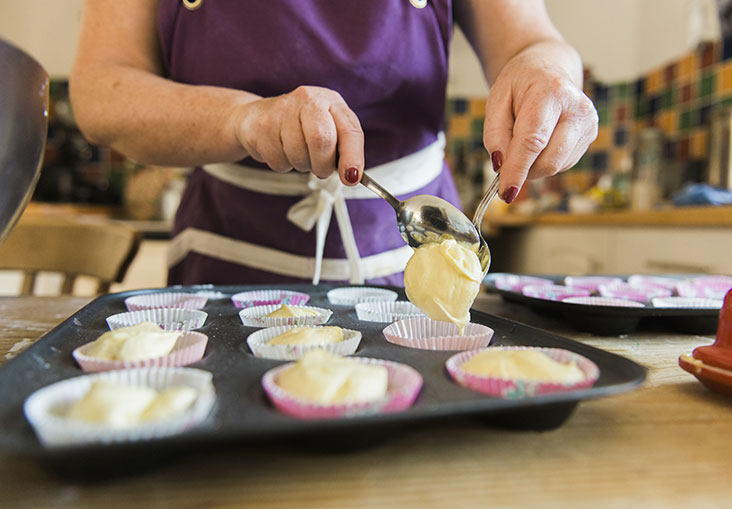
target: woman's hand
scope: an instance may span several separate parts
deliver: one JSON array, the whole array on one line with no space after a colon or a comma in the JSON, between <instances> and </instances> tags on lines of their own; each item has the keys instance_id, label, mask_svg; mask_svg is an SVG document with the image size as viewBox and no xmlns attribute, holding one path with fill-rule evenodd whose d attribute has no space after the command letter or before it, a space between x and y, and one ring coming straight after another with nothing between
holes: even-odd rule
<instances>
[{"instance_id":1,"label":"woman's hand","mask_svg":"<svg viewBox=\"0 0 732 509\"><path fill-rule=\"evenodd\" d=\"M301 172L311 171L320 178L325 178L338 170L342 182L347 185L354 185L359 182L364 166L364 135L358 118L338 93L325 88L310 86L302 86L289 93L275 97L257 100L241 106L237 119L236 135L242 146L251 157L266 164L276 172L286 172L294 169Z\"/></svg>"},{"instance_id":2,"label":"woman's hand","mask_svg":"<svg viewBox=\"0 0 732 509\"><path fill-rule=\"evenodd\" d=\"M487 100L484 128L484 143L491 156L494 170L501 170L500 196L508 203L513 201L526 179L535 179L554 175L575 165L598 134L598 115L591 101L561 67L550 66L553 43L539 43L519 53L506 63L496 78Z\"/></svg>"}]
</instances>

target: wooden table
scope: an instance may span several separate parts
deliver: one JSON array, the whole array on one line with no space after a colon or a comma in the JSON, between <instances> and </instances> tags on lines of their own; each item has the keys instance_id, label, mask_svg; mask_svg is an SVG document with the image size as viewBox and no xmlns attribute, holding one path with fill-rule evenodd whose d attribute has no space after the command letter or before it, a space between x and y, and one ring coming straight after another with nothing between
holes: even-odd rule
<instances>
[{"instance_id":1,"label":"wooden table","mask_svg":"<svg viewBox=\"0 0 732 509\"><path fill-rule=\"evenodd\" d=\"M554 320L539 317L522 307L504 303L494 296L481 296L475 307L543 328L634 359L651 370L645 386L631 393L582 403L570 420L557 430L542 433L493 429L476 422L464 420L406 430L392 440L363 450L341 454L243 448L196 452L143 475L98 483L71 483L48 472L32 460L0 454L0 504L4 507L26 506L81 507L217 507L228 506L337 507L513 507L517 506L580 507L720 507L732 501L732 406L728 398L712 393L677 366L677 356L713 339L709 337L642 333L621 337L600 337L573 332ZM36 339L88 301L76 298L0 298L0 362L16 343Z\"/></svg>"}]
</instances>

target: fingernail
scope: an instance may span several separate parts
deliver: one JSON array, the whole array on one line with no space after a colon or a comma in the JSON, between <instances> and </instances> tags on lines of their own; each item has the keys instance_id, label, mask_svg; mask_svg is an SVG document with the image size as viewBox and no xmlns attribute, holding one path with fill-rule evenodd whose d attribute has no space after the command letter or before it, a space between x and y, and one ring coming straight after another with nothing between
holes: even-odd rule
<instances>
[{"instance_id":1,"label":"fingernail","mask_svg":"<svg viewBox=\"0 0 732 509\"><path fill-rule=\"evenodd\" d=\"M348 182L354 184L358 182L359 178L359 171L357 167L351 167L345 170L345 177Z\"/></svg>"},{"instance_id":2,"label":"fingernail","mask_svg":"<svg viewBox=\"0 0 732 509\"><path fill-rule=\"evenodd\" d=\"M519 188L516 186L510 186L509 188L505 190L502 196L502 199L508 204L509 204L514 201L517 196L519 192Z\"/></svg>"},{"instance_id":3,"label":"fingernail","mask_svg":"<svg viewBox=\"0 0 732 509\"><path fill-rule=\"evenodd\" d=\"M498 151L494 151L491 155L491 158L493 169L496 173L499 171L502 165L503 161L503 157L502 152L497 150Z\"/></svg>"}]
</instances>

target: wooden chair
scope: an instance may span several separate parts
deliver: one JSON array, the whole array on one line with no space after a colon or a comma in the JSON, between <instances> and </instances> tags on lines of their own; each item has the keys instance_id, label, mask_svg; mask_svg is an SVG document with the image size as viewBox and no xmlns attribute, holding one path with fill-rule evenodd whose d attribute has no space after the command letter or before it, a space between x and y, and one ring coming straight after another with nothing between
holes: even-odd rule
<instances>
[{"instance_id":1,"label":"wooden chair","mask_svg":"<svg viewBox=\"0 0 732 509\"><path fill-rule=\"evenodd\" d=\"M72 294L77 275L90 276L98 280L96 293L107 293L112 282L121 282L140 245L141 237L139 232L121 223L94 218L52 217L24 214L0 247L0 270L22 271L24 275L21 295L33 295L36 278L40 272L56 272L64 275L60 291L62 295Z\"/></svg>"}]
</instances>

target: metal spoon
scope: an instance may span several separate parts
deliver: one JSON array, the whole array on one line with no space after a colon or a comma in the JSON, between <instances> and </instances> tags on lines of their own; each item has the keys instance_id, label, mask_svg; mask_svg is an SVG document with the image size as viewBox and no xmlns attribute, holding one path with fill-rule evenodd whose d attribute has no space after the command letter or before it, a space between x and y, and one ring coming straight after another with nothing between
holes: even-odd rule
<instances>
[{"instance_id":1,"label":"metal spoon","mask_svg":"<svg viewBox=\"0 0 732 509\"><path fill-rule=\"evenodd\" d=\"M487 244L480 234L478 229L459 209L443 199L429 195L418 195L401 202L364 172L361 180L362 184L389 203L396 212L398 226L402 237L411 247L416 248L427 242L437 242L450 237L471 247L477 253L484 275L490 264L490 252Z\"/></svg>"}]
</instances>

